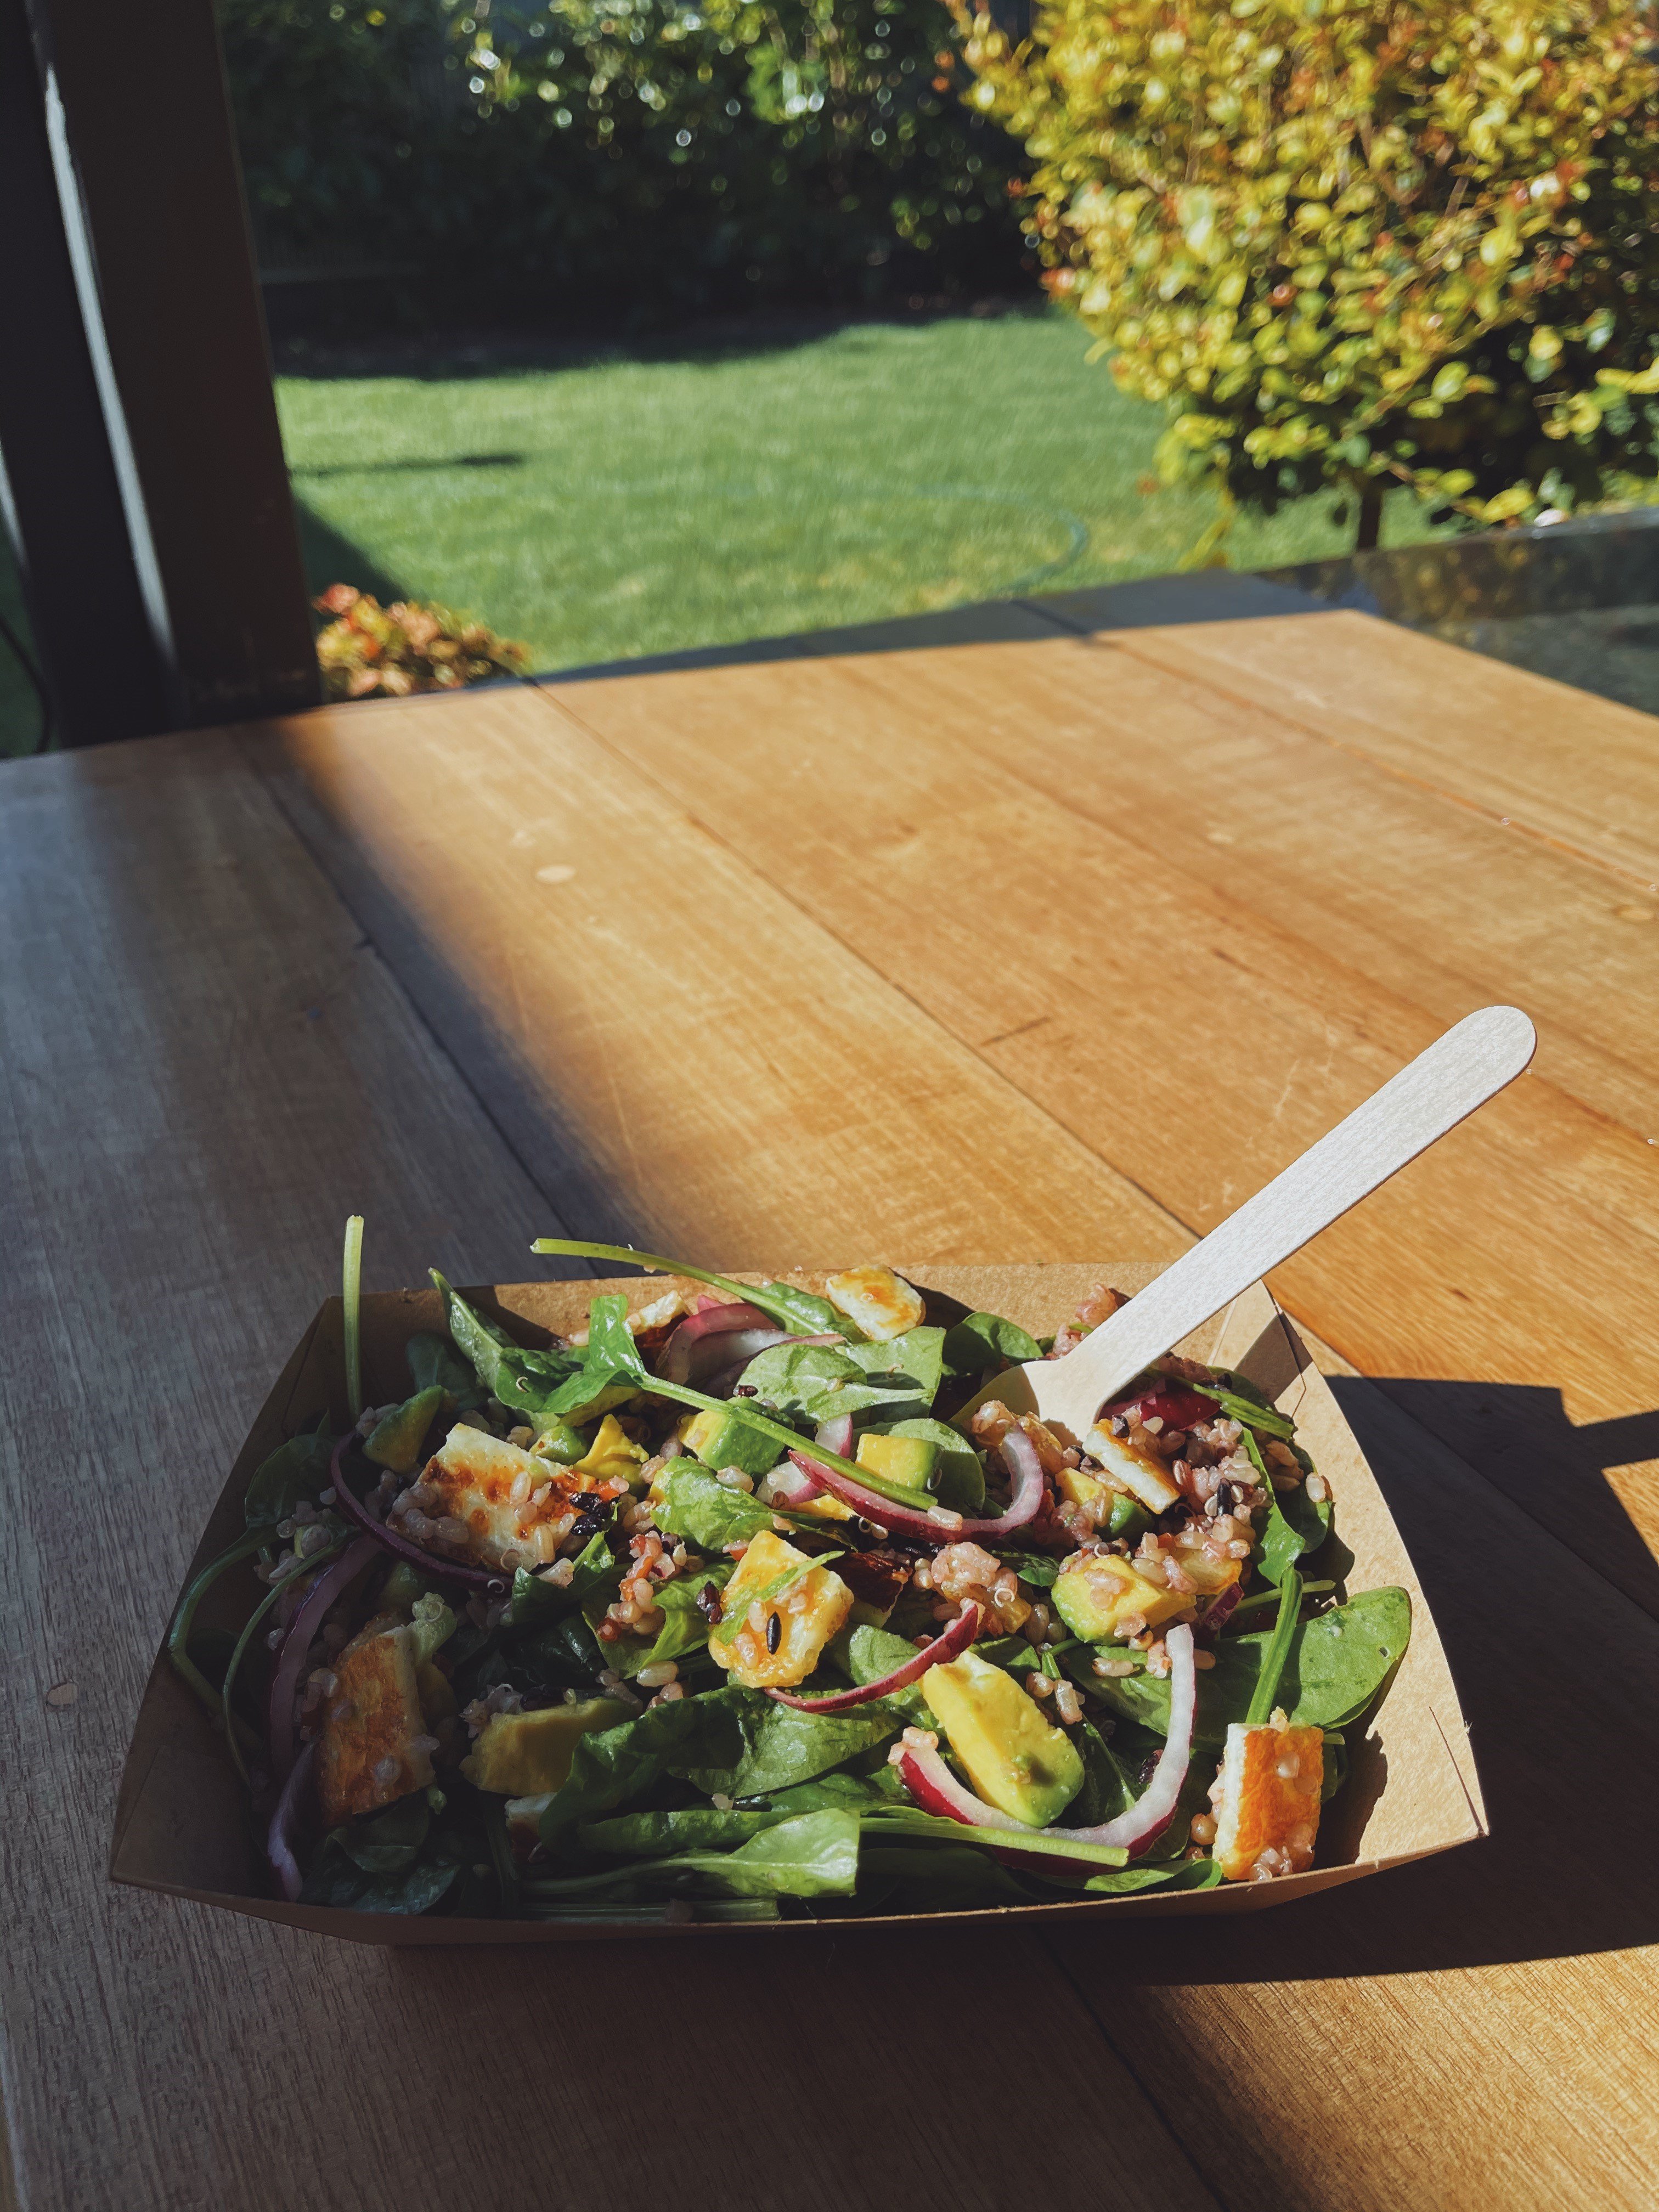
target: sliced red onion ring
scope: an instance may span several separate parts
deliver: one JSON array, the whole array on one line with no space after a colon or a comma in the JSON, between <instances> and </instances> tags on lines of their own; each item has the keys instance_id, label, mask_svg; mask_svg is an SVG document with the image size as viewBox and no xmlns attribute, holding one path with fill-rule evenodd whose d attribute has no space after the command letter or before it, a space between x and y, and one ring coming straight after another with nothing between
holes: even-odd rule
<instances>
[{"instance_id":1,"label":"sliced red onion ring","mask_svg":"<svg viewBox=\"0 0 1659 2212\"><path fill-rule=\"evenodd\" d=\"M769 1495L771 1501L787 1506L800 1506L823 1494L823 1486L794 1463L781 1463L769 1477Z\"/></svg>"},{"instance_id":2,"label":"sliced red onion ring","mask_svg":"<svg viewBox=\"0 0 1659 2212\"><path fill-rule=\"evenodd\" d=\"M925 1811L973 1826L1027 1837L1033 1832L1030 1826L986 1803L956 1778L937 1749L905 1743L900 1764L901 1778Z\"/></svg>"},{"instance_id":3,"label":"sliced red onion ring","mask_svg":"<svg viewBox=\"0 0 1659 2212\"><path fill-rule=\"evenodd\" d=\"M849 1413L843 1413L827 1419L819 1425L816 1432L815 1441L820 1449L839 1457L850 1460L854 1457L854 1436L853 1416Z\"/></svg>"},{"instance_id":4,"label":"sliced red onion ring","mask_svg":"<svg viewBox=\"0 0 1659 2212\"><path fill-rule=\"evenodd\" d=\"M272 1814L267 1835L266 1856L285 1900L297 1901L302 1891L302 1876L294 1850L294 1838L310 1778L315 1751L314 1742L305 1745L288 1775Z\"/></svg>"},{"instance_id":5,"label":"sliced red onion ring","mask_svg":"<svg viewBox=\"0 0 1659 2212\"><path fill-rule=\"evenodd\" d=\"M268 1729L273 1770L279 1781L286 1781L295 1763L294 1702L301 1670L321 1620L333 1603L375 1560L378 1547L367 1536L358 1538L313 1581L289 1626L277 1656L268 1702Z\"/></svg>"},{"instance_id":6,"label":"sliced red onion ring","mask_svg":"<svg viewBox=\"0 0 1659 2212\"><path fill-rule=\"evenodd\" d=\"M1133 1854L1147 1847L1173 1819L1188 1766L1197 1690L1192 1632L1184 1623L1169 1630L1164 1641L1171 1662L1170 1731L1147 1788L1136 1802L1112 1820L1092 1827L1044 1832L1077 1843L1127 1849ZM925 1809L952 1817L966 1824L1030 1835L1030 1828L988 1805L958 1783L936 1750L906 1743L900 1765L901 1776Z\"/></svg>"},{"instance_id":7,"label":"sliced red onion ring","mask_svg":"<svg viewBox=\"0 0 1659 2212\"><path fill-rule=\"evenodd\" d=\"M736 1353L718 1340L737 1331L759 1332L774 1340L780 1334L775 1321L760 1309L744 1301L701 1305L679 1322L663 1346L658 1368L664 1379L687 1385L696 1381L699 1374L729 1364Z\"/></svg>"},{"instance_id":8,"label":"sliced red onion ring","mask_svg":"<svg viewBox=\"0 0 1659 2212\"><path fill-rule=\"evenodd\" d=\"M795 1465L872 1523L939 1548L958 1540L1001 1537L1025 1526L1036 1516L1046 1498L1046 1480L1035 1448L1021 1429L1014 1427L1004 1437L1001 1450L1015 1477L1015 1492L1005 1512L994 1517L965 1517L940 1507L924 1512L897 1504L799 1449L789 1454Z\"/></svg>"},{"instance_id":9,"label":"sliced red onion ring","mask_svg":"<svg viewBox=\"0 0 1659 2212\"><path fill-rule=\"evenodd\" d=\"M509 1580L500 1572L460 1564L427 1550L376 1520L345 1482L342 1465L343 1455L352 1437L342 1437L334 1450L331 1474L337 1510L362 1532L389 1553L413 1565L434 1579L485 1592L504 1592Z\"/></svg>"},{"instance_id":10,"label":"sliced red onion ring","mask_svg":"<svg viewBox=\"0 0 1659 2212\"><path fill-rule=\"evenodd\" d=\"M842 1712L908 1686L933 1666L952 1661L975 1640L982 1620L982 1609L975 1603L965 1601L961 1613L944 1632L895 1670L877 1680L818 1697L802 1697L778 1688L769 1688L768 1694L779 1703L805 1712L830 1714Z\"/></svg>"}]
</instances>

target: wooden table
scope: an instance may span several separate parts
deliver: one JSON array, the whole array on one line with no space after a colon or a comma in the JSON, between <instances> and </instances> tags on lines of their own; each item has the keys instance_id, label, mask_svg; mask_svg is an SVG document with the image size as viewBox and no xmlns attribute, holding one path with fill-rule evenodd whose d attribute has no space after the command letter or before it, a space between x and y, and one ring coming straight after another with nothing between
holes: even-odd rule
<instances>
[{"instance_id":1,"label":"wooden table","mask_svg":"<svg viewBox=\"0 0 1659 2212\"><path fill-rule=\"evenodd\" d=\"M18 2201L28 2208L682 2206L1182 2208L1651 2207L1656 2201L1654 1782L1659 1570L1659 724L1348 613L1288 614L1244 586L1104 633L1086 600L935 625L939 643L812 640L750 662L374 705L18 764L0 774L5 1680L3 2081ZM1453 1019L1498 997L1526 1005L1541 1033L1535 1072L1282 1273L1278 1291L1316 1340L1419 1565L1469 1714L1494 1832L1489 1841L1279 1913L1052 1933L826 1935L820 1944L376 1954L107 1887L102 1875L118 1759L181 1566L262 1392L332 1278L343 1215L367 1212L370 1283L523 1278L538 1231L619 1236L720 1262L1171 1255Z\"/></svg>"}]
</instances>

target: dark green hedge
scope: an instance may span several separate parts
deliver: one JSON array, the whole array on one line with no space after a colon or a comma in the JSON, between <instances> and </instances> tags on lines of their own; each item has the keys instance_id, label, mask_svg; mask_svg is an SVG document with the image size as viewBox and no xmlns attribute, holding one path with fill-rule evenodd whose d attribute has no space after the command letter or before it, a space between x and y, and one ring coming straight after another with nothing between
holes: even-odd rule
<instances>
[{"instance_id":1,"label":"dark green hedge","mask_svg":"<svg viewBox=\"0 0 1659 2212\"><path fill-rule=\"evenodd\" d=\"M782 0L774 7L714 0L702 10L648 0L555 0L552 7L439 0L224 0L222 33L261 263L267 270L336 271L327 297L437 326L595 308L641 323L760 301L872 303L917 292L956 295L1025 289L1032 282L1018 222L1018 149L960 104L954 27L938 0Z\"/></svg>"}]
</instances>

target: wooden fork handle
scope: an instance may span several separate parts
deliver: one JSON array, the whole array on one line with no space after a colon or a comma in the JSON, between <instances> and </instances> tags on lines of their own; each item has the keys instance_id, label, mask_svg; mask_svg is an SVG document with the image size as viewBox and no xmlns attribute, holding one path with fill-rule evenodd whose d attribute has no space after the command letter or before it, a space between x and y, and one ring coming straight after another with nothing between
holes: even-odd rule
<instances>
[{"instance_id":1,"label":"wooden fork handle","mask_svg":"<svg viewBox=\"0 0 1659 2212\"><path fill-rule=\"evenodd\" d=\"M1063 1358L1050 1365L1041 1395L1045 1407L1081 1435L1100 1408L1151 1364L1323 1230L1519 1075L1533 1058L1537 1039L1532 1022L1519 1008L1501 1006L1485 1008L1455 1024ZM1077 1410L1064 1413L1054 1401L1062 1379L1066 1401Z\"/></svg>"}]
</instances>

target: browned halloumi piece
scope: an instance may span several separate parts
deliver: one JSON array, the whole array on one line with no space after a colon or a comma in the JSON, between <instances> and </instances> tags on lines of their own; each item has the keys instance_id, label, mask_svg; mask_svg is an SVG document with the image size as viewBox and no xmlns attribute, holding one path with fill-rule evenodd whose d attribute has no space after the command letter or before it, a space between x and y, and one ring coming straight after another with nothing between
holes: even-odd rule
<instances>
[{"instance_id":1,"label":"browned halloumi piece","mask_svg":"<svg viewBox=\"0 0 1659 2212\"><path fill-rule=\"evenodd\" d=\"M467 1527L467 1549L485 1563L496 1565L506 1550L519 1552L526 1563L544 1564L556 1556L556 1540L538 1534L544 1527L563 1517L580 1494L579 1486L561 1478L562 1471L503 1440L458 1422L420 1477L420 1488L428 1501L423 1509L431 1518L450 1517ZM553 1486L539 1508L531 1504L531 1497L551 1480Z\"/></svg>"},{"instance_id":2,"label":"browned halloumi piece","mask_svg":"<svg viewBox=\"0 0 1659 2212\"><path fill-rule=\"evenodd\" d=\"M1213 1851L1226 1880L1243 1881L1301 1870L1311 1863L1320 1813L1322 1778L1322 1730L1318 1727L1291 1726L1280 1711L1267 1723L1253 1726L1235 1723L1229 1726L1215 1808L1217 1831Z\"/></svg>"},{"instance_id":3,"label":"browned halloumi piece","mask_svg":"<svg viewBox=\"0 0 1659 2212\"><path fill-rule=\"evenodd\" d=\"M414 1790L429 1786L435 1778L429 1753L414 1746L428 1733L416 1682L412 1629L403 1625L357 1638L335 1661L336 1689L325 1702L317 1760L318 1789L324 1816L330 1826L368 1813ZM375 1771L386 1761L396 1761L395 1771L385 1779Z\"/></svg>"}]
</instances>

